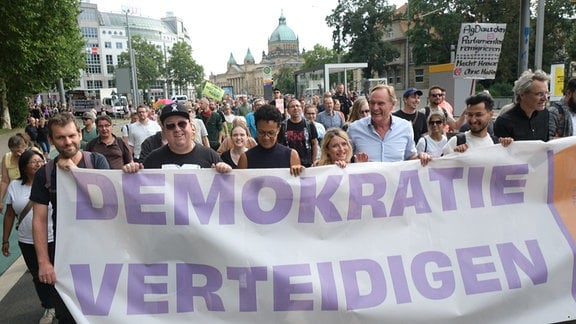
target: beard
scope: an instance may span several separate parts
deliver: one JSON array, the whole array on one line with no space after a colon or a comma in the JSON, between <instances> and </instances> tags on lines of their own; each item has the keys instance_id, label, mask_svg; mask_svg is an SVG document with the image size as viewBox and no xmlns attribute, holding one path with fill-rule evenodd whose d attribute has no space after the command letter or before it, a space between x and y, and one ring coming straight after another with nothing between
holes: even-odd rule
<instances>
[{"instance_id":1,"label":"beard","mask_svg":"<svg viewBox=\"0 0 576 324\"><path fill-rule=\"evenodd\" d=\"M576 102L575 102L573 97L570 97L567 104L568 107L570 112L575 113L576 113Z\"/></svg>"}]
</instances>

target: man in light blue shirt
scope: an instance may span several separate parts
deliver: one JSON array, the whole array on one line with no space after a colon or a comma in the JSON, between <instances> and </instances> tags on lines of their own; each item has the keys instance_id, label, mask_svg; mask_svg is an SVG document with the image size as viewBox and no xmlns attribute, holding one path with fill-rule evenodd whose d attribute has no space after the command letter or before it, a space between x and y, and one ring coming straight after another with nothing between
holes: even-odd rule
<instances>
[{"instance_id":1,"label":"man in light blue shirt","mask_svg":"<svg viewBox=\"0 0 576 324\"><path fill-rule=\"evenodd\" d=\"M354 150L355 155L362 152L368 154L369 161L384 162L392 162L415 159L420 159L422 165L426 165L431 160L431 156L425 152L417 153L413 138L413 132L411 123L405 120L391 114L397 101L393 87L386 85L379 85L371 90L369 98L370 116L359 120L349 126L348 131Z\"/></svg>"},{"instance_id":2,"label":"man in light blue shirt","mask_svg":"<svg viewBox=\"0 0 576 324\"><path fill-rule=\"evenodd\" d=\"M324 125L325 129L336 127L343 127L344 121L341 116L339 112L334 111L334 99L329 96L325 96L323 101L324 105L324 111L320 112L317 116L316 121Z\"/></svg>"}]
</instances>

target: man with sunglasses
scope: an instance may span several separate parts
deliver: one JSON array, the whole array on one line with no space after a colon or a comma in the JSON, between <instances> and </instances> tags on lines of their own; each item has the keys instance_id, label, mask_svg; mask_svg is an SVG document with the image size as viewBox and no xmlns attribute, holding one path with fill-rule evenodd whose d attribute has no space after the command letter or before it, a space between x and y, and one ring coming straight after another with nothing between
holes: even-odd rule
<instances>
[{"instance_id":1,"label":"man with sunglasses","mask_svg":"<svg viewBox=\"0 0 576 324\"><path fill-rule=\"evenodd\" d=\"M196 130L195 124L191 122L187 107L179 102L163 106L160 118L163 138L166 140L167 144L151 152L141 164L137 163L129 163L124 166L123 170L128 173L133 173L138 171L142 166L147 169L188 168L214 168L219 172L225 173L233 170L229 165L223 162L215 151L209 148L198 144L194 141Z\"/></svg>"},{"instance_id":2,"label":"man with sunglasses","mask_svg":"<svg viewBox=\"0 0 576 324\"><path fill-rule=\"evenodd\" d=\"M420 103L420 97L423 93L419 90L415 88L409 88L404 92L403 97L404 106L400 109L392 113L396 116L411 122L414 134L414 142L417 143L422 135L428 132L426 121L427 119L424 113L418 111L418 106Z\"/></svg>"},{"instance_id":3,"label":"man with sunglasses","mask_svg":"<svg viewBox=\"0 0 576 324\"><path fill-rule=\"evenodd\" d=\"M453 131L457 130L456 122L452 114L444 108L440 106L443 100L443 96L444 90L442 87L435 85L430 88L428 96L429 105L424 108L425 119L427 120L431 113L436 112L444 114L446 121L447 126L445 130L447 131Z\"/></svg>"}]
</instances>

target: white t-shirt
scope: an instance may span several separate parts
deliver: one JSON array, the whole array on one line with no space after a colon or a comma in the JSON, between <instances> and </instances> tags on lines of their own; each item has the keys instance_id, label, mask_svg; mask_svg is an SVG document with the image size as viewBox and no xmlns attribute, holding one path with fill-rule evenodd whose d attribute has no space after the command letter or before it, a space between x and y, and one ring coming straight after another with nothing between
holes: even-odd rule
<instances>
[{"instance_id":1,"label":"white t-shirt","mask_svg":"<svg viewBox=\"0 0 576 324\"><path fill-rule=\"evenodd\" d=\"M442 155L442 151L448 140L447 139L446 135L442 135L441 140L437 141L431 138L430 135L426 135L422 137L421 136L416 146L416 149L418 153L424 152L430 154L434 158L440 157Z\"/></svg>"},{"instance_id":2,"label":"white t-shirt","mask_svg":"<svg viewBox=\"0 0 576 324\"><path fill-rule=\"evenodd\" d=\"M22 185L22 181L17 179L10 182L7 192L7 204L11 204L17 216L15 220L17 222L20 213L28 203L31 190L31 185ZM29 244L33 244L32 223L33 216L32 207L27 215L23 219L21 224L19 224L18 231L18 241L24 243ZM48 237L48 242L54 242L52 216L52 207L50 203L48 206L48 226L47 231Z\"/></svg>"},{"instance_id":3,"label":"white t-shirt","mask_svg":"<svg viewBox=\"0 0 576 324\"><path fill-rule=\"evenodd\" d=\"M149 136L155 135L159 131L161 131L161 127L156 121L148 120L145 125L138 121L134 123L130 124L129 129L128 140L130 145L134 147L133 154L135 159L140 159L141 145Z\"/></svg>"},{"instance_id":4,"label":"white t-shirt","mask_svg":"<svg viewBox=\"0 0 576 324\"><path fill-rule=\"evenodd\" d=\"M476 148L494 145L492 138L488 133L482 138L475 136L471 135L470 131L466 131L465 134L466 139L466 143L468 146L468 150ZM454 149L457 145L457 135L450 138L444 147L442 151L443 155L454 153Z\"/></svg>"}]
</instances>

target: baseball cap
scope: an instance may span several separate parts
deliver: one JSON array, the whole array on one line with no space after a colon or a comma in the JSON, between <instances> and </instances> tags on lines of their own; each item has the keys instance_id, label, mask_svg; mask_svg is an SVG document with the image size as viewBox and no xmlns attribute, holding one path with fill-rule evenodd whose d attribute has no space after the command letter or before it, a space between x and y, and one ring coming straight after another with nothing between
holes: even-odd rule
<instances>
[{"instance_id":1,"label":"baseball cap","mask_svg":"<svg viewBox=\"0 0 576 324\"><path fill-rule=\"evenodd\" d=\"M160 117L160 121L163 123L166 118L175 115L184 117L188 119L190 118L188 111L188 109L184 104L180 103L171 103L173 104L168 104L163 107Z\"/></svg>"},{"instance_id":2,"label":"baseball cap","mask_svg":"<svg viewBox=\"0 0 576 324\"><path fill-rule=\"evenodd\" d=\"M410 88L406 90L403 95L404 98L411 96L414 94L421 96L423 95L423 92L415 88Z\"/></svg>"}]
</instances>

